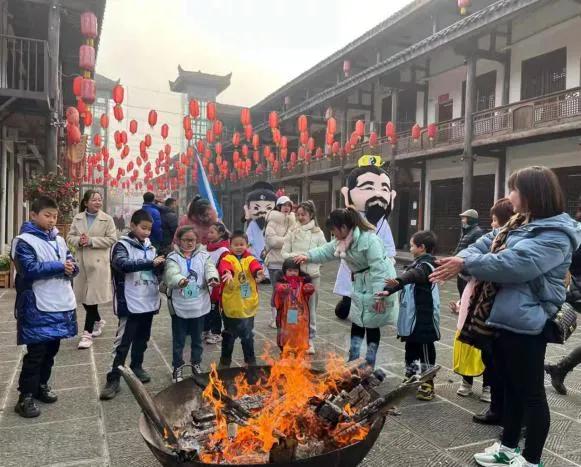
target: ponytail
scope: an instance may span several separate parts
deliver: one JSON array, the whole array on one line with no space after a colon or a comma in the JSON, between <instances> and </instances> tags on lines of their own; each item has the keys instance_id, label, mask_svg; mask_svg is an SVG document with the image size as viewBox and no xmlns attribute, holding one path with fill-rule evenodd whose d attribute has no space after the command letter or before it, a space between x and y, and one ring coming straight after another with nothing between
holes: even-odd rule
<instances>
[{"instance_id":1,"label":"ponytail","mask_svg":"<svg viewBox=\"0 0 581 467\"><path fill-rule=\"evenodd\" d=\"M230 238L230 232L229 232L224 224L220 222L215 222L212 226L217 230L220 235L220 240L229 240Z\"/></svg>"},{"instance_id":2,"label":"ponytail","mask_svg":"<svg viewBox=\"0 0 581 467\"><path fill-rule=\"evenodd\" d=\"M362 231L375 231L375 227L361 216L355 209L349 207L342 209L337 209L331 212L326 222L326 227L329 229L335 228L339 229L345 225L350 230L357 227Z\"/></svg>"}]
</instances>

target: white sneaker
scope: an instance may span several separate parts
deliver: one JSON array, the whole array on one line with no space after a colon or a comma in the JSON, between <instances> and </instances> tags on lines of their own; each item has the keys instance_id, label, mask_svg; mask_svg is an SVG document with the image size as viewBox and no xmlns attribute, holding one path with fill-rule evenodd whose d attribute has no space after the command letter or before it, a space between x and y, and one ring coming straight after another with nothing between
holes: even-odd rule
<instances>
[{"instance_id":1,"label":"white sneaker","mask_svg":"<svg viewBox=\"0 0 581 467\"><path fill-rule=\"evenodd\" d=\"M509 466L514 467L543 467L544 464L542 462L538 464L533 464L528 462L522 455L519 455L514 458L510 462Z\"/></svg>"},{"instance_id":2,"label":"white sneaker","mask_svg":"<svg viewBox=\"0 0 581 467\"><path fill-rule=\"evenodd\" d=\"M463 380L457 392L457 395L464 397L466 397L472 394L472 385L469 384L464 381Z\"/></svg>"},{"instance_id":3,"label":"white sneaker","mask_svg":"<svg viewBox=\"0 0 581 467\"><path fill-rule=\"evenodd\" d=\"M78 349L86 349L90 348L93 344L93 339L91 334L87 331L83 331L83 333L80 340L78 345Z\"/></svg>"},{"instance_id":4,"label":"white sneaker","mask_svg":"<svg viewBox=\"0 0 581 467\"><path fill-rule=\"evenodd\" d=\"M478 465L485 467L499 467L509 465L513 465L512 461L520 456L520 448L512 449L504 446L499 442L495 442L491 447L486 448L484 452L475 454L474 459ZM516 465L527 465L525 464L513 464Z\"/></svg>"},{"instance_id":5,"label":"white sneaker","mask_svg":"<svg viewBox=\"0 0 581 467\"><path fill-rule=\"evenodd\" d=\"M183 371L182 367L178 367L180 368L174 368L172 375L172 382L174 383L178 383L182 381L183 381Z\"/></svg>"},{"instance_id":6,"label":"white sneaker","mask_svg":"<svg viewBox=\"0 0 581 467\"><path fill-rule=\"evenodd\" d=\"M206 344L217 344L221 342L222 341L222 337L220 334L216 334L210 333L206 336L205 340Z\"/></svg>"},{"instance_id":7,"label":"white sneaker","mask_svg":"<svg viewBox=\"0 0 581 467\"><path fill-rule=\"evenodd\" d=\"M483 386L482 393L480 397L480 401L488 403L491 403L491 390L490 386Z\"/></svg>"},{"instance_id":8,"label":"white sneaker","mask_svg":"<svg viewBox=\"0 0 581 467\"><path fill-rule=\"evenodd\" d=\"M277 329L277 326L275 318L274 320L273 318L270 322L269 326L274 329Z\"/></svg>"},{"instance_id":9,"label":"white sneaker","mask_svg":"<svg viewBox=\"0 0 581 467\"><path fill-rule=\"evenodd\" d=\"M309 340L309 347L307 351L307 354L310 355L314 355L315 353L315 349L314 344L312 340Z\"/></svg>"},{"instance_id":10,"label":"white sneaker","mask_svg":"<svg viewBox=\"0 0 581 467\"><path fill-rule=\"evenodd\" d=\"M106 322L105 320L101 319L100 321L96 321L94 325L94 328L92 334L93 337L98 337L102 334L104 326L105 326Z\"/></svg>"},{"instance_id":11,"label":"white sneaker","mask_svg":"<svg viewBox=\"0 0 581 467\"><path fill-rule=\"evenodd\" d=\"M192 374L195 376L203 373L203 371L199 363L194 363L196 364L192 364Z\"/></svg>"}]
</instances>

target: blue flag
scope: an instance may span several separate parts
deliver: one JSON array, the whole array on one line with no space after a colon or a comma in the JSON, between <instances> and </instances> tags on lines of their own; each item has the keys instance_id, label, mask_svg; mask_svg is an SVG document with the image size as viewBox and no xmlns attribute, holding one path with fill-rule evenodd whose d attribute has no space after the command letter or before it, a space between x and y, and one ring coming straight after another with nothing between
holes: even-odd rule
<instances>
[{"instance_id":1,"label":"blue flag","mask_svg":"<svg viewBox=\"0 0 581 467\"><path fill-rule=\"evenodd\" d=\"M222 219L223 214L215 195L212 189L208 179L204 168L201 162L199 155L196 150L196 157L198 165L198 191L201 197L208 199L212 206L218 214L218 218Z\"/></svg>"}]
</instances>

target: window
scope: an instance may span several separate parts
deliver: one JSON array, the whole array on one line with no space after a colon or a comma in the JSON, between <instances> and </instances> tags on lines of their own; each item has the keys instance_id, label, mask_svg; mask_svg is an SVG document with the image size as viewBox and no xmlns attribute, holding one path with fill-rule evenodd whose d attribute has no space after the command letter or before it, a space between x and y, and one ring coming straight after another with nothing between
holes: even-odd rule
<instances>
[{"instance_id":1,"label":"window","mask_svg":"<svg viewBox=\"0 0 581 467\"><path fill-rule=\"evenodd\" d=\"M529 59L522 62L522 76L521 99L524 100L541 96L564 90L566 89L566 48L562 48L552 52Z\"/></svg>"},{"instance_id":2,"label":"window","mask_svg":"<svg viewBox=\"0 0 581 467\"><path fill-rule=\"evenodd\" d=\"M496 70L492 71L476 77L476 81L475 112L478 112L495 108L496 86ZM465 110L466 86L466 81L463 81L462 92L462 116L464 116Z\"/></svg>"}]
</instances>

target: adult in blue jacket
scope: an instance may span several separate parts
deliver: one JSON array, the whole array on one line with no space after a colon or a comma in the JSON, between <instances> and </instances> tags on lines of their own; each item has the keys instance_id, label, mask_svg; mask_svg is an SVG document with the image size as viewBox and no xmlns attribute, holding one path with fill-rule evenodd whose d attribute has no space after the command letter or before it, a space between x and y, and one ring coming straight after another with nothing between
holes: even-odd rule
<instances>
[{"instance_id":1,"label":"adult in blue jacket","mask_svg":"<svg viewBox=\"0 0 581 467\"><path fill-rule=\"evenodd\" d=\"M504 428L501 442L474 456L477 463L484 466L507 465L538 466L550 426L550 415L545 393L543 365L547 342L543 330L565 300L566 293L565 278L574 252L581 243L581 226L564 212L565 201L556 176L549 168L536 166L522 169L512 174L508 182L510 193L509 197L516 213L495 238L485 236L455 257L442 260L441 265L432 275L432 281L446 280L463 271L482 282L475 289L475 293L482 292L471 300L471 306L479 307L478 316L487 316L481 311L488 309L489 314L482 326L495 329L498 334L493 343L494 355L498 357L500 377L505 381ZM517 448L523 422L527 428L525 448L521 455ZM479 324L473 321L474 327L478 329Z\"/></svg>"},{"instance_id":2,"label":"adult in blue jacket","mask_svg":"<svg viewBox=\"0 0 581 467\"><path fill-rule=\"evenodd\" d=\"M143 196L144 203L143 204L142 209L149 213L153 220L153 223L151 233L150 240L157 250L159 250L161 246L163 239L163 235L162 220L160 212L155 202L155 197L154 193L146 192Z\"/></svg>"}]
</instances>

